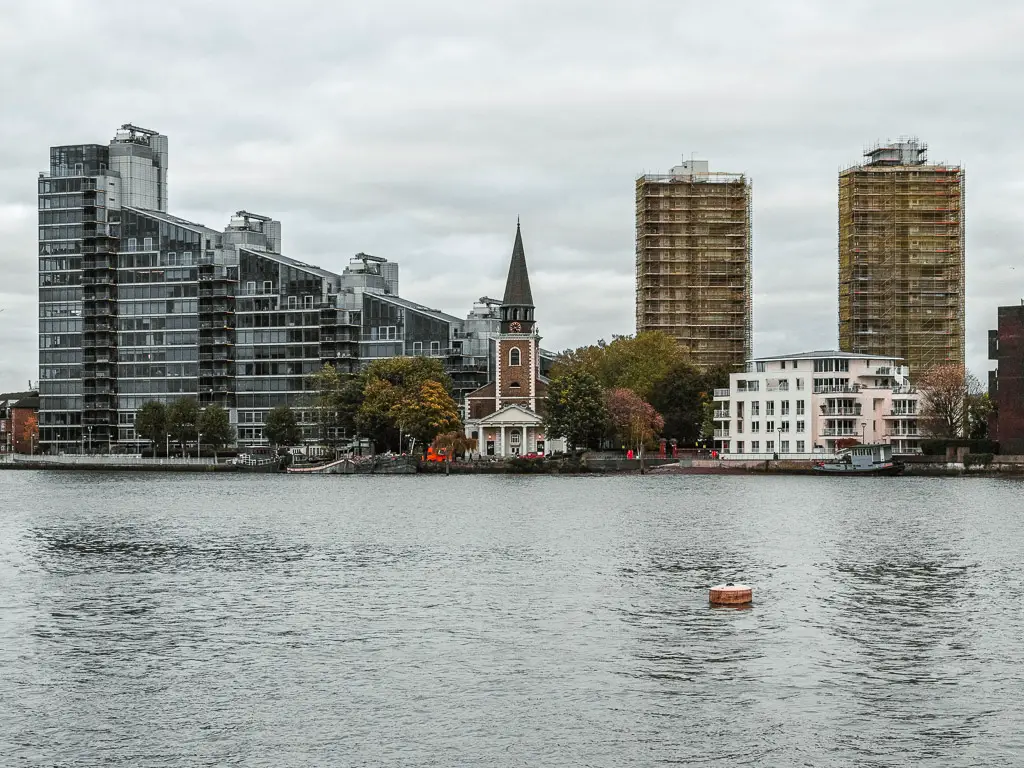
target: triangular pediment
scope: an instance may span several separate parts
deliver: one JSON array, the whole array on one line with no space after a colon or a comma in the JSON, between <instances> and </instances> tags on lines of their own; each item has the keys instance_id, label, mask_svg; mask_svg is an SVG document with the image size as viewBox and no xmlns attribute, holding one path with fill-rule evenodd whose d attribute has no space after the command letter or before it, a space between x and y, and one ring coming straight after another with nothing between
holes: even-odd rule
<instances>
[{"instance_id":1,"label":"triangular pediment","mask_svg":"<svg viewBox=\"0 0 1024 768\"><path fill-rule=\"evenodd\" d=\"M512 423L519 423L538 424L542 422L542 418L538 414L523 406L514 404L506 406L492 414L480 419L480 424L498 425Z\"/></svg>"}]
</instances>

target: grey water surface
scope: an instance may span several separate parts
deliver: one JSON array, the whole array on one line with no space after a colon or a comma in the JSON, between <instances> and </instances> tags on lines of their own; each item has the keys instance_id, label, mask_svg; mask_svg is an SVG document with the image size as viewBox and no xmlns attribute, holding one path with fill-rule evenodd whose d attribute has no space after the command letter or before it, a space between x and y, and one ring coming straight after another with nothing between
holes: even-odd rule
<instances>
[{"instance_id":1,"label":"grey water surface","mask_svg":"<svg viewBox=\"0 0 1024 768\"><path fill-rule=\"evenodd\" d=\"M365 476L309 477L0 471L0 766L662 766L1024 766L1024 485L1016 481L954 478ZM748 610L709 608L706 589L725 580L752 584L756 603Z\"/></svg>"}]
</instances>

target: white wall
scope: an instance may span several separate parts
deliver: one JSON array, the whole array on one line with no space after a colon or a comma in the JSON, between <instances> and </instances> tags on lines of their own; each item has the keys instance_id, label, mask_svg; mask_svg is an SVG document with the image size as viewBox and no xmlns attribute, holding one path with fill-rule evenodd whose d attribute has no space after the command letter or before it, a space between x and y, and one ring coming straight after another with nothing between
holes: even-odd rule
<instances>
[{"instance_id":1,"label":"white wall","mask_svg":"<svg viewBox=\"0 0 1024 768\"><path fill-rule=\"evenodd\" d=\"M867 443L890 442L897 453L916 452L919 437L916 418L918 395L910 388L908 372L893 359L835 357L755 361L748 366L749 372L731 374L729 394L715 397L716 419L716 443L724 454L797 454L811 456L815 451L834 452L837 441L853 439Z\"/></svg>"}]
</instances>

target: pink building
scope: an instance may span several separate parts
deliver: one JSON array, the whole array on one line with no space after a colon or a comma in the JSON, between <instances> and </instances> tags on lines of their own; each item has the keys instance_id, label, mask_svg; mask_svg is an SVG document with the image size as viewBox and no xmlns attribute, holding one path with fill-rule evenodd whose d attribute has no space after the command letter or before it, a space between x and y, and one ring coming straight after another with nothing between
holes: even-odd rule
<instances>
[{"instance_id":1,"label":"pink building","mask_svg":"<svg viewBox=\"0 0 1024 768\"><path fill-rule=\"evenodd\" d=\"M715 444L725 458L807 458L823 453L830 454L852 441L868 444L890 443L895 454L919 453L918 394L910 384L908 368L902 365L902 359L834 351L819 351L783 356L760 358L749 361L745 372L730 375L730 388L715 390Z\"/></svg>"}]
</instances>

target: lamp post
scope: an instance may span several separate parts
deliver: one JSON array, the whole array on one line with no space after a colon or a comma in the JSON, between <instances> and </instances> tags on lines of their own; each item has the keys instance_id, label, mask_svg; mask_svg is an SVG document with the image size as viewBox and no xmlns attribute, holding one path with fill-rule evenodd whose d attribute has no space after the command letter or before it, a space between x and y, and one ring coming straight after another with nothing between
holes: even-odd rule
<instances>
[{"instance_id":1,"label":"lamp post","mask_svg":"<svg viewBox=\"0 0 1024 768\"><path fill-rule=\"evenodd\" d=\"M777 430L777 446L776 444L777 452L777 456L782 454L781 436L782 432L781 424Z\"/></svg>"},{"instance_id":2,"label":"lamp post","mask_svg":"<svg viewBox=\"0 0 1024 768\"><path fill-rule=\"evenodd\" d=\"M861 444L865 444L866 440L866 422L862 422L861 427L862 425L862 437Z\"/></svg>"},{"instance_id":3,"label":"lamp post","mask_svg":"<svg viewBox=\"0 0 1024 768\"><path fill-rule=\"evenodd\" d=\"M91 441L92 425L87 425L88 441L88 453L91 454Z\"/></svg>"},{"instance_id":4,"label":"lamp post","mask_svg":"<svg viewBox=\"0 0 1024 768\"><path fill-rule=\"evenodd\" d=\"M197 459L201 459L201 437L202 433L198 431L197 436Z\"/></svg>"},{"instance_id":5,"label":"lamp post","mask_svg":"<svg viewBox=\"0 0 1024 768\"><path fill-rule=\"evenodd\" d=\"M169 445L171 437L172 436L168 433L166 436L166 449L165 458L169 459L170 458L169 453Z\"/></svg>"}]
</instances>

